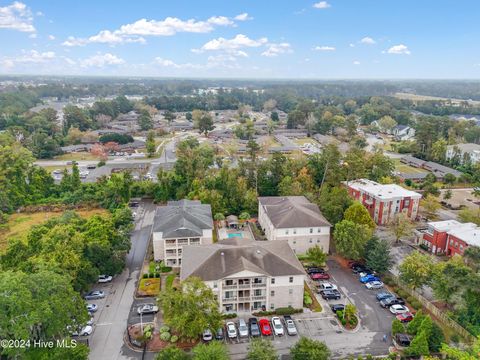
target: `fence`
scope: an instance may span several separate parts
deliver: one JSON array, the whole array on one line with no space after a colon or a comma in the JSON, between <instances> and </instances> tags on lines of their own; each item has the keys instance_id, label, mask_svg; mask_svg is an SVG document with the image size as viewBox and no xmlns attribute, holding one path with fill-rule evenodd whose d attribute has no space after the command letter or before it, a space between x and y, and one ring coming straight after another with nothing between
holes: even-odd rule
<instances>
[{"instance_id":1,"label":"fence","mask_svg":"<svg viewBox=\"0 0 480 360\"><path fill-rule=\"evenodd\" d=\"M475 341L475 337L470 333L463 327L446 315L446 314L418 292L410 288L401 282L401 281L396 275L390 274L391 277L396 284L403 290L416 299L431 313L444 325L450 328L459 334L464 338L471 342Z\"/></svg>"}]
</instances>

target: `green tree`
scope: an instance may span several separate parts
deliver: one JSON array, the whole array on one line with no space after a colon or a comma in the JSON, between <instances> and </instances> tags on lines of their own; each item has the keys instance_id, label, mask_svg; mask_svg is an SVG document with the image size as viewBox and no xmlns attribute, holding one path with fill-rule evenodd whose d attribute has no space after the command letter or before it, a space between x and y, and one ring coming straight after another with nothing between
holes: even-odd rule
<instances>
[{"instance_id":1,"label":"green tree","mask_svg":"<svg viewBox=\"0 0 480 360\"><path fill-rule=\"evenodd\" d=\"M371 231L370 235L372 235L376 227L375 223L367 210L360 202L356 201L346 209L343 219L351 221L359 225L363 225Z\"/></svg>"},{"instance_id":2,"label":"green tree","mask_svg":"<svg viewBox=\"0 0 480 360\"><path fill-rule=\"evenodd\" d=\"M279 121L279 117L278 112L274 111L272 111L270 117L272 121L277 122Z\"/></svg>"},{"instance_id":3,"label":"green tree","mask_svg":"<svg viewBox=\"0 0 480 360\"><path fill-rule=\"evenodd\" d=\"M209 344L200 344L194 347L193 352L193 360L229 360L229 356L228 351L226 347L222 342L214 341Z\"/></svg>"},{"instance_id":4,"label":"green tree","mask_svg":"<svg viewBox=\"0 0 480 360\"><path fill-rule=\"evenodd\" d=\"M466 208L459 211L458 218L462 223L472 222L480 226L480 209L472 209Z\"/></svg>"},{"instance_id":5,"label":"green tree","mask_svg":"<svg viewBox=\"0 0 480 360\"><path fill-rule=\"evenodd\" d=\"M259 338L253 338L248 347L248 351L246 359L249 360L274 360L278 359L277 352L271 341Z\"/></svg>"},{"instance_id":6,"label":"green tree","mask_svg":"<svg viewBox=\"0 0 480 360\"><path fill-rule=\"evenodd\" d=\"M421 288L422 286L430 283L433 269L433 262L432 258L428 255L423 254L418 251L414 251L405 258L399 267L400 275L400 279L409 286L414 289Z\"/></svg>"},{"instance_id":7,"label":"green tree","mask_svg":"<svg viewBox=\"0 0 480 360\"><path fill-rule=\"evenodd\" d=\"M204 284L199 278L192 277L183 281L179 289L173 288L162 291L159 298L159 302L162 309L165 323L169 326L174 329L185 339L195 339L206 329L216 329L220 326L221 320L221 315L218 310L218 304L211 289Z\"/></svg>"},{"instance_id":8,"label":"green tree","mask_svg":"<svg viewBox=\"0 0 480 360\"><path fill-rule=\"evenodd\" d=\"M292 360L328 360L332 354L324 342L319 341L308 338L302 336L298 342L290 349L290 353L292 357Z\"/></svg>"},{"instance_id":9,"label":"green tree","mask_svg":"<svg viewBox=\"0 0 480 360\"><path fill-rule=\"evenodd\" d=\"M448 173L444 175L444 182L449 185L453 185L457 179L454 174Z\"/></svg>"},{"instance_id":10,"label":"green tree","mask_svg":"<svg viewBox=\"0 0 480 360\"><path fill-rule=\"evenodd\" d=\"M325 263L327 258L327 254L317 245L315 245L315 246L308 249L306 253L306 256L309 262L312 266L323 266Z\"/></svg>"},{"instance_id":11,"label":"green tree","mask_svg":"<svg viewBox=\"0 0 480 360\"><path fill-rule=\"evenodd\" d=\"M214 126L213 125L213 119L209 113L205 111L198 110L194 110L192 113L193 120L194 124L194 127L198 129L200 133L204 133L207 137L209 131L213 130Z\"/></svg>"},{"instance_id":12,"label":"green tree","mask_svg":"<svg viewBox=\"0 0 480 360\"><path fill-rule=\"evenodd\" d=\"M335 248L338 253L350 259L358 260L363 257L365 245L371 234L370 230L364 225L357 224L349 220L343 220L336 224L334 230Z\"/></svg>"},{"instance_id":13,"label":"green tree","mask_svg":"<svg viewBox=\"0 0 480 360\"><path fill-rule=\"evenodd\" d=\"M173 345L170 345L165 348L158 353L155 359L156 360L187 360L191 357L182 350Z\"/></svg>"},{"instance_id":14,"label":"green tree","mask_svg":"<svg viewBox=\"0 0 480 360\"><path fill-rule=\"evenodd\" d=\"M163 115L164 117L167 121L168 125L170 125L172 121L176 118L176 116L172 111L168 110L166 111L165 111Z\"/></svg>"},{"instance_id":15,"label":"green tree","mask_svg":"<svg viewBox=\"0 0 480 360\"><path fill-rule=\"evenodd\" d=\"M138 118L138 123L142 131L146 131L152 129L153 129L153 120L148 110L144 109L143 110L142 109Z\"/></svg>"},{"instance_id":16,"label":"green tree","mask_svg":"<svg viewBox=\"0 0 480 360\"><path fill-rule=\"evenodd\" d=\"M421 309L415 315L412 321L409 322L407 326L407 332L412 335L416 335L419 331L419 329L423 321L426 317L426 316Z\"/></svg>"},{"instance_id":17,"label":"green tree","mask_svg":"<svg viewBox=\"0 0 480 360\"><path fill-rule=\"evenodd\" d=\"M450 360L477 360L480 356L480 337L477 337L477 340L468 348L461 349L454 347L452 347L444 343L441 348L441 353L445 356Z\"/></svg>"},{"instance_id":18,"label":"green tree","mask_svg":"<svg viewBox=\"0 0 480 360\"><path fill-rule=\"evenodd\" d=\"M422 199L421 204L423 208L428 219L435 219L438 211L441 207L440 203L438 201L433 195L429 194L428 193L424 199Z\"/></svg>"},{"instance_id":19,"label":"green tree","mask_svg":"<svg viewBox=\"0 0 480 360\"><path fill-rule=\"evenodd\" d=\"M394 319L392 322L392 336L394 336L399 333L404 333L405 331L405 327L398 319Z\"/></svg>"},{"instance_id":20,"label":"green tree","mask_svg":"<svg viewBox=\"0 0 480 360\"><path fill-rule=\"evenodd\" d=\"M156 150L155 137L155 132L152 130L150 130L147 135L146 142L146 149L149 157L151 157L155 154Z\"/></svg>"},{"instance_id":21,"label":"green tree","mask_svg":"<svg viewBox=\"0 0 480 360\"><path fill-rule=\"evenodd\" d=\"M394 235L396 243L399 243L401 238L407 236L411 235L414 228L413 224L411 220L406 213L402 212L395 215L392 221L390 222L389 227L390 232Z\"/></svg>"},{"instance_id":22,"label":"green tree","mask_svg":"<svg viewBox=\"0 0 480 360\"><path fill-rule=\"evenodd\" d=\"M373 270L381 274L387 272L391 268L392 262L392 258L390 252L390 246L388 242L384 239L380 240L378 237L374 236L369 239L365 246L365 258L367 266Z\"/></svg>"},{"instance_id":23,"label":"green tree","mask_svg":"<svg viewBox=\"0 0 480 360\"><path fill-rule=\"evenodd\" d=\"M397 123L391 116L385 115L387 116L384 116L378 121L379 127L381 131L386 133L390 133L392 130L397 124Z\"/></svg>"},{"instance_id":24,"label":"green tree","mask_svg":"<svg viewBox=\"0 0 480 360\"><path fill-rule=\"evenodd\" d=\"M325 186L322 190L319 198L318 202L317 202L323 214L327 219L330 222L334 225L342 220L344 215L345 210L352 204L352 200L347 191L344 187L335 187Z\"/></svg>"},{"instance_id":25,"label":"green tree","mask_svg":"<svg viewBox=\"0 0 480 360\"><path fill-rule=\"evenodd\" d=\"M422 332L422 333L417 334L412 341L409 347L405 350L405 354L409 356L425 356L430 354L429 350L427 338L426 334Z\"/></svg>"},{"instance_id":26,"label":"green tree","mask_svg":"<svg viewBox=\"0 0 480 360\"><path fill-rule=\"evenodd\" d=\"M251 162L255 162L257 157L258 152L260 149L260 147L255 140L251 139L250 139L247 144L247 151L250 157Z\"/></svg>"},{"instance_id":27,"label":"green tree","mask_svg":"<svg viewBox=\"0 0 480 360\"><path fill-rule=\"evenodd\" d=\"M452 195L452 191L453 190L449 189L445 191L443 195L443 199L446 200L447 200L451 199L453 194Z\"/></svg>"},{"instance_id":28,"label":"green tree","mask_svg":"<svg viewBox=\"0 0 480 360\"><path fill-rule=\"evenodd\" d=\"M448 305L452 303L452 299L460 295L466 287L468 281L471 281L471 268L465 265L463 259L459 256L454 256L446 262L439 262L435 264L432 274L432 281L431 286L434 292L436 299L445 301Z\"/></svg>"}]
</instances>

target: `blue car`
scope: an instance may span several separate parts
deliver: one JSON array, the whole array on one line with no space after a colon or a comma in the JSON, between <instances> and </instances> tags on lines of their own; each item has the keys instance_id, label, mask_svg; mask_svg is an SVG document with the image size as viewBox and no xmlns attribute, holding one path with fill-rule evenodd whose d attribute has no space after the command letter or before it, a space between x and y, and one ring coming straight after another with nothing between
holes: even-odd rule
<instances>
[{"instance_id":1,"label":"blue car","mask_svg":"<svg viewBox=\"0 0 480 360\"><path fill-rule=\"evenodd\" d=\"M389 298L393 298L396 297L392 294L388 292L378 292L380 293L376 294L376 299L379 301Z\"/></svg>"},{"instance_id":2,"label":"blue car","mask_svg":"<svg viewBox=\"0 0 480 360\"><path fill-rule=\"evenodd\" d=\"M362 283L366 283L374 281L380 281L380 279L375 276L370 274L370 275L365 276L360 278L360 282Z\"/></svg>"}]
</instances>

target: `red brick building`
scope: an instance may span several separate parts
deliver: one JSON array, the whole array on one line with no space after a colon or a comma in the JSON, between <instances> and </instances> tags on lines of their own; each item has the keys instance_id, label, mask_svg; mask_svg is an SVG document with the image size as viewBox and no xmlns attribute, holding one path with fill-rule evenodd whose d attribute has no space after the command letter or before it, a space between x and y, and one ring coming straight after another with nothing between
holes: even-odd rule
<instances>
[{"instance_id":1,"label":"red brick building","mask_svg":"<svg viewBox=\"0 0 480 360\"><path fill-rule=\"evenodd\" d=\"M396 184L380 184L367 179L361 179L357 180L344 182L351 197L362 203L367 209L377 225L384 225L389 223L397 213L404 212L412 219L416 219L421 194L408 190Z\"/></svg>"}]
</instances>

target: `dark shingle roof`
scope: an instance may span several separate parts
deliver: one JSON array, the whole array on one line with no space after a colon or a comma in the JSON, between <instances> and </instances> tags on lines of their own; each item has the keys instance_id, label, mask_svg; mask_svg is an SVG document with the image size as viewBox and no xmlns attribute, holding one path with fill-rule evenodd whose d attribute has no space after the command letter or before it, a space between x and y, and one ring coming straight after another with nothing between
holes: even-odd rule
<instances>
[{"instance_id":1,"label":"dark shingle roof","mask_svg":"<svg viewBox=\"0 0 480 360\"><path fill-rule=\"evenodd\" d=\"M320 211L317 205L310 202L303 196L287 196L285 197L259 197L259 203L264 208L267 215L275 228L295 228L308 227L331 226L331 225L325 218Z\"/></svg>"},{"instance_id":2,"label":"dark shingle roof","mask_svg":"<svg viewBox=\"0 0 480 360\"><path fill-rule=\"evenodd\" d=\"M219 280L242 271L249 271L270 276L278 276L301 275L305 274L303 267L294 254L287 241L251 241L244 239L229 239L210 245L188 246L183 246L182 259L182 265L180 277L183 280L191 276L196 276L205 281Z\"/></svg>"},{"instance_id":3,"label":"dark shingle roof","mask_svg":"<svg viewBox=\"0 0 480 360\"><path fill-rule=\"evenodd\" d=\"M166 206L158 207L154 219L153 232L163 232L163 238L172 238L198 236L202 236L204 229L213 229L213 224L210 204L201 204L201 201L181 200L179 201L169 201Z\"/></svg>"}]
</instances>

